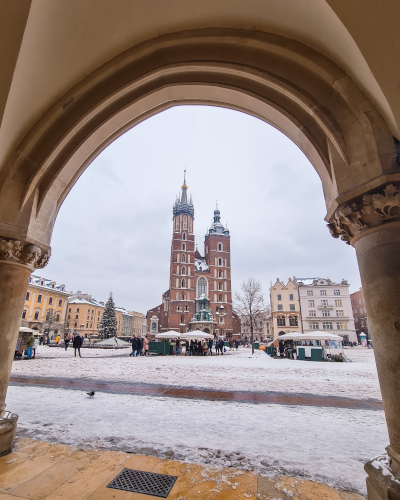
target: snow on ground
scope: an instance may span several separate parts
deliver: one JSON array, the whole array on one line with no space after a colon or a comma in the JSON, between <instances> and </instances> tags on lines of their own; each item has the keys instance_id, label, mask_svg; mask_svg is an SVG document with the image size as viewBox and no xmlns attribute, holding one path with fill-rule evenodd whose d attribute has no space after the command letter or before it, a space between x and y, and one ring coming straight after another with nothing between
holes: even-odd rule
<instances>
[{"instance_id":1,"label":"snow on ground","mask_svg":"<svg viewBox=\"0 0 400 500\"><path fill-rule=\"evenodd\" d=\"M129 357L129 349L122 350L82 349L83 358L74 358L72 348L66 352L63 348L52 348L40 345L35 360L13 362L12 375L38 377L106 381L133 384L156 384L169 386L193 388L202 388L231 391L277 392L382 400L377 376L373 350L362 348L346 349L345 353L353 361L350 363L306 362L283 359L272 359L263 352L259 352L255 357L249 357L250 349L240 348L238 352L228 352L223 356L192 357L178 356L170 356L162 357L154 356L135 358Z\"/></svg>"},{"instance_id":2,"label":"snow on ground","mask_svg":"<svg viewBox=\"0 0 400 500\"><path fill-rule=\"evenodd\" d=\"M378 411L333 408L223 402L104 393L98 392L92 400L82 391L17 385L8 387L7 409L19 414L18 435L83 447L112 449L154 455L217 466L254 470L267 475L287 473L325 482L332 486L365 494L365 473L362 465L374 456L383 453L388 441L384 412ZM41 364L27 361L24 365L32 369ZM233 357L223 361L226 367L232 367ZM347 365L332 366L344 369ZM308 370L301 376L308 377ZM128 360L134 363L141 360ZM80 372L73 372L78 377Z\"/></svg>"}]
</instances>

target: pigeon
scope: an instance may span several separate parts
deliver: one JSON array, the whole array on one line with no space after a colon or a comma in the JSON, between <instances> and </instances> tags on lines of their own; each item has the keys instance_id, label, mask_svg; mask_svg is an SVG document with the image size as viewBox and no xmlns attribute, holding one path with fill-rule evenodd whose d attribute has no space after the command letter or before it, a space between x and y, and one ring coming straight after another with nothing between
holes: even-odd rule
<instances>
[{"instance_id":1,"label":"pigeon","mask_svg":"<svg viewBox=\"0 0 400 500\"><path fill-rule=\"evenodd\" d=\"M95 395L95 391L90 391L92 392L88 392L87 395L91 398Z\"/></svg>"}]
</instances>

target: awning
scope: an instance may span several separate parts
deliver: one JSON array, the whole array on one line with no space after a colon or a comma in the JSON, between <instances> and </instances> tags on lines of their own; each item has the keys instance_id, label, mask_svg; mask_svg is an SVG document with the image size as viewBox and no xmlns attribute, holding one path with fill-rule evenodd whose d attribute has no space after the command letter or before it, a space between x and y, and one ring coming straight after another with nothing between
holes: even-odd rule
<instances>
[{"instance_id":1,"label":"awning","mask_svg":"<svg viewBox=\"0 0 400 500\"><path fill-rule=\"evenodd\" d=\"M190 332L182 333L180 337L186 339L191 339L210 338L214 338L214 336L213 335L199 330L195 330Z\"/></svg>"},{"instance_id":2,"label":"awning","mask_svg":"<svg viewBox=\"0 0 400 500\"><path fill-rule=\"evenodd\" d=\"M161 333L155 335L156 338L163 338L168 339L181 338L181 333L174 331L170 330L172 331L169 331Z\"/></svg>"}]
</instances>

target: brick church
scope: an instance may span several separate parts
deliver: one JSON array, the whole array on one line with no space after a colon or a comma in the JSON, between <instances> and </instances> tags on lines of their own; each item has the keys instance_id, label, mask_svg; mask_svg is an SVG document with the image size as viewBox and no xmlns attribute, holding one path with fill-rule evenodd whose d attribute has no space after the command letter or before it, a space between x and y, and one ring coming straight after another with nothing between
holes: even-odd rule
<instances>
[{"instance_id":1,"label":"brick church","mask_svg":"<svg viewBox=\"0 0 400 500\"><path fill-rule=\"evenodd\" d=\"M162 295L162 303L147 312L147 332L151 335L172 330L183 333L188 331L199 330L212 334L216 337L239 337L241 332L237 316L232 309L230 246L230 232L220 223L220 212L217 208L214 212L213 222L205 236L203 257L196 247L194 232L194 207L192 198L188 199L185 176L180 195L176 200L173 206L173 231L171 249L169 289Z\"/></svg>"}]
</instances>

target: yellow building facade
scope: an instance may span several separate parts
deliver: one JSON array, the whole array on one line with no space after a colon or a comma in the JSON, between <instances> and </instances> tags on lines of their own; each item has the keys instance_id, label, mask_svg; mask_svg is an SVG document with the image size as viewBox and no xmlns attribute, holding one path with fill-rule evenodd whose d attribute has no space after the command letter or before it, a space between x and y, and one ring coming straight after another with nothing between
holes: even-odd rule
<instances>
[{"instance_id":1,"label":"yellow building facade","mask_svg":"<svg viewBox=\"0 0 400 500\"><path fill-rule=\"evenodd\" d=\"M50 338L55 337L56 333L64 334L64 320L67 309L67 304L70 293L65 290L65 284L57 285L54 281L31 274L21 321L21 326L26 326L38 331L44 333L45 328L50 326Z\"/></svg>"}]
</instances>

